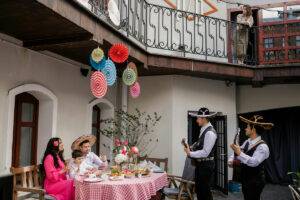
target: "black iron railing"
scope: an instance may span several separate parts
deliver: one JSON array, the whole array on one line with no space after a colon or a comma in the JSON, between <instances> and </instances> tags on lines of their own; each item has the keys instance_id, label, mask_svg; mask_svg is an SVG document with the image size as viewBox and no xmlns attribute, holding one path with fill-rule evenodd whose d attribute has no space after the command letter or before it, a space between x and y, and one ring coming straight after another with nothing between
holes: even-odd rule
<instances>
[{"instance_id":1,"label":"black iron railing","mask_svg":"<svg viewBox=\"0 0 300 200\"><path fill-rule=\"evenodd\" d=\"M89 0L85 7L96 16L104 22L116 29L126 37L150 53L159 54L165 54L173 56L185 57L203 60L209 60L223 62L238 63L238 53L240 48L246 48L246 52L245 56L242 60L242 64L256 65L260 62L266 64L272 57L277 61L281 58L279 54L276 58L276 51L268 51L265 39L262 35L268 35L275 40L277 34L281 31L281 27L270 27L254 27L250 28L234 22L193 13L152 4L149 3L145 0L115 0L119 9L121 21L119 26L115 26L110 20L108 15L107 6L108 0ZM238 33L240 29L247 29L248 41L246 47L241 47L240 38ZM296 25L292 30L298 30L300 26ZM285 48L284 44L281 48ZM78 2L79 0L73 0Z\"/></svg>"}]
</instances>

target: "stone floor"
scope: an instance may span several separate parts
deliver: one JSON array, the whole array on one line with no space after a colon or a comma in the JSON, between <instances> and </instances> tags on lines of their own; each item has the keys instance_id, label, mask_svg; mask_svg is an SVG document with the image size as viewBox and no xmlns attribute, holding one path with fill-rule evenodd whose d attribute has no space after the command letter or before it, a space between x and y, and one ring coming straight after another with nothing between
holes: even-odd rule
<instances>
[{"instance_id":1,"label":"stone floor","mask_svg":"<svg viewBox=\"0 0 300 200\"><path fill-rule=\"evenodd\" d=\"M293 200L289 188L286 186L276 185L272 185L270 184L265 187L261 197L261 200ZM231 193L227 196L221 195L223 194L217 194L217 192L214 196L214 200L242 200L243 198L242 194L240 193Z\"/></svg>"},{"instance_id":2,"label":"stone floor","mask_svg":"<svg viewBox=\"0 0 300 200\"><path fill-rule=\"evenodd\" d=\"M261 200L293 200L289 189L287 186L273 185L270 184L265 187L263 192L262 195ZM229 195L227 196L222 194L218 192L214 192L214 200L243 200L243 198L242 193L229 193ZM26 199L29 200L35 200L33 199Z\"/></svg>"}]
</instances>

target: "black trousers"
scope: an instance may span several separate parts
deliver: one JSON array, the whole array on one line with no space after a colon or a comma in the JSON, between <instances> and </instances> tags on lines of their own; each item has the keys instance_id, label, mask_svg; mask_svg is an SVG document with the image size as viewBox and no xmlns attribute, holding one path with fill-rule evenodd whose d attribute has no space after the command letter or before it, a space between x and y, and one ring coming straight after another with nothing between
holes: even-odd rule
<instances>
[{"instance_id":1,"label":"black trousers","mask_svg":"<svg viewBox=\"0 0 300 200\"><path fill-rule=\"evenodd\" d=\"M196 164L195 173L195 185L196 189L197 197L198 200L213 200L213 197L211 191L211 184L214 172L214 161L205 161Z\"/></svg>"},{"instance_id":2,"label":"black trousers","mask_svg":"<svg viewBox=\"0 0 300 200\"><path fill-rule=\"evenodd\" d=\"M243 180L242 183L242 190L244 198L244 200L260 200L260 197L262 192L265 185L265 181L263 180L255 179L251 179L253 180Z\"/></svg>"}]
</instances>

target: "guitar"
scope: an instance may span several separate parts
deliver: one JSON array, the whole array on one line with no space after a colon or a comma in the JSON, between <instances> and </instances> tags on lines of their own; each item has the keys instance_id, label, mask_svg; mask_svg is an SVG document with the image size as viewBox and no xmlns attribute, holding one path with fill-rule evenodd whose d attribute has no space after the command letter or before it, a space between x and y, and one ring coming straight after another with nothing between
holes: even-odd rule
<instances>
[{"instance_id":1,"label":"guitar","mask_svg":"<svg viewBox=\"0 0 300 200\"><path fill-rule=\"evenodd\" d=\"M240 137L240 128L238 128L237 131L236 135L235 135L233 143L236 145L239 145ZM240 164L240 160L237 159L237 155L234 153L233 167L241 165Z\"/></svg>"},{"instance_id":2,"label":"guitar","mask_svg":"<svg viewBox=\"0 0 300 200\"><path fill-rule=\"evenodd\" d=\"M186 148L188 148L188 145L185 138L184 137L181 141L181 144Z\"/></svg>"}]
</instances>

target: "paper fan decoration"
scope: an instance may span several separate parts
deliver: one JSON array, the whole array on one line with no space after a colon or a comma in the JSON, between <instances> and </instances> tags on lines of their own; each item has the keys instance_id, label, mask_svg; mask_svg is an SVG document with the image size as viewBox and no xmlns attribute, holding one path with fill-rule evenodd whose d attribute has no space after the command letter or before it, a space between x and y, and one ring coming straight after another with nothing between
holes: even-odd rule
<instances>
[{"instance_id":1,"label":"paper fan decoration","mask_svg":"<svg viewBox=\"0 0 300 200\"><path fill-rule=\"evenodd\" d=\"M135 71L136 75L137 77L138 75L138 73L137 68L135 63L131 62L126 66L129 68L133 69Z\"/></svg>"},{"instance_id":2,"label":"paper fan decoration","mask_svg":"<svg viewBox=\"0 0 300 200\"><path fill-rule=\"evenodd\" d=\"M98 71L97 71L92 74L90 84L91 91L94 96L98 98L100 98L104 97L107 91L107 82L105 76L102 72Z\"/></svg>"},{"instance_id":3,"label":"paper fan decoration","mask_svg":"<svg viewBox=\"0 0 300 200\"><path fill-rule=\"evenodd\" d=\"M99 63L95 62L92 58L92 56L90 56L90 60L89 58L90 64L94 69L99 70L103 69L105 65L106 61L107 60L103 57Z\"/></svg>"},{"instance_id":4,"label":"paper fan decoration","mask_svg":"<svg viewBox=\"0 0 300 200\"><path fill-rule=\"evenodd\" d=\"M139 97L140 93L140 86L138 82L136 82L131 86L130 87L130 93L133 98L135 98Z\"/></svg>"},{"instance_id":5,"label":"paper fan decoration","mask_svg":"<svg viewBox=\"0 0 300 200\"><path fill-rule=\"evenodd\" d=\"M114 63L109 59L107 60L106 61L105 66L102 70L102 71L106 78L107 84L110 86L114 84L116 80L116 68Z\"/></svg>"},{"instance_id":6,"label":"paper fan decoration","mask_svg":"<svg viewBox=\"0 0 300 200\"><path fill-rule=\"evenodd\" d=\"M108 5L108 14L111 21L112 21L114 25L119 26L120 24L120 13L117 5L114 0L109 0Z\"/></svg>"},{"instance_id":7,"label":"paper fan decoration","mask_svg":"<svg viewBox=\"0 0 300 200\"><path fill-rule=\"evenodd\" d=\"M133 69L129 68L126 68L123 73L122 79L123 79L124 84L128 85L129 86L133 85L136 81L137 77L136 74Z\"/></svg>"},{"instance_id":8,"label":"paper fan decoration","mask_svg":"<svg viewBox=\"0 0 300 200\"><path fill-rule=\"evenodd\" d=\"M113 61L117 63L121 63L125 62L128 58L129 54L128 48L125 45L121 44L115 44L110 48L109 52L109 56Z\"/></svg>"},{"instance_id":9,"label":"paper fan decoration","mask_svg":"<svg viewBox=\"0 0 300 200\"><path fill-rule=\"evenodd\" d=\"M92 51L91 56L92 60L97 63L98 63L103 59L104 55L104 54L103 50L98 47L99 48L96 48Z\"/></svg>"}]
</instances>

